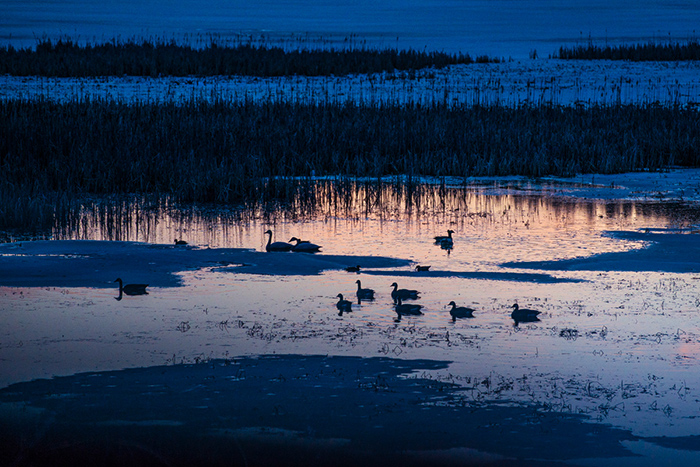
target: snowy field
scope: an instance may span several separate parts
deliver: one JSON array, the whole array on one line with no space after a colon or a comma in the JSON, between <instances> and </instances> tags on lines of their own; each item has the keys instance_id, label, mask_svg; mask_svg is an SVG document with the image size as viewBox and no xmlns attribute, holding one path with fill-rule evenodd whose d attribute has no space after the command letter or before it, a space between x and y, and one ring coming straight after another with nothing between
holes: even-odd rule
<instances>
[{"instance_id":1,"label":"snowy field","mask_svg":"<svg viewBox=\"0 0 700 467\"><path fill-rule=\"evenodd\" d=\"M697 105L700 101L700 64L693 62L636 63L603 61L566 61L554 59L525 60L493 64L457 65L438 70L424 70L414 73L359 75L344 77L304 77L258 78L239 76L173 78L109 77L93 79L0 76L0 99L24 98L31 99L40 97L58 101L104 98L125 102L183 102L194 99L208 101L218 100L238 102L252 100L288 101L309 103L324 102L384 103L388 104L419 103L473 104L515 106L526 104L579 105L604 104L624 104Z\"/></svg>"}]
</instances>

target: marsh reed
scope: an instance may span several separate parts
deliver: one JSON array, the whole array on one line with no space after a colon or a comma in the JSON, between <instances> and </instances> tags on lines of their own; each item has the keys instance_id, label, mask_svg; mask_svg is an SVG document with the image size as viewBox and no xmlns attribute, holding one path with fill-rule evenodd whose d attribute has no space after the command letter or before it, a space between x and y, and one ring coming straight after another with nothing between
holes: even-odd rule
<instances>
[{"instance_id":1,"label":"marsh reed","mask_svg":"<svg viewBox=\"0 0 700 467\"><path fill-rule=\"evenodd\" d=\"M19 186L34 186L40 191L67 191L94 193L155 192L173 193L186 200L227 202L247 198L258 190L277 192L283 183L273 177L332 175L371 177L400 174L445 176L516 175L536 176L555 175L571 176L577 173L612 173L672 165L697 166L700 149L696 110L655 106L595 106L588 108L545 106L453 106L441 103L396 105L342 103L250 102L122 103L106 100L59 103L46 100L11 100L0 102L0 154L4 166L0 180ZM265 178L265 188L257 186Z\"/></svg>"},{"instance_id":2,"label":"marsh reed","mask_svg":"<svg viewBox=\"0 0 700 467\"><path fill-rule=\"evenodd\" d=\"M111 76L142 76L147 77L170 76L205 76L242 75L262 77L293 76L341 76L356 74L416 70L430 67L441 68L449 65L479 62L500 61L483 56L473 59L469 54L450 54L439 52L360 47L307 49L302 47L292 50L271 44L245 43L222 45L214 41L203 47L196 47L163 40L136 40L81 44L70 39L61 39L53 41L47 39L39 42L35 48L16 49L11 46L0 47L0 73L19 76L84 77Z\"/></svg>"},{"instance_id":3,"label":"marsh reed","mask_svg":"<svg viewBox=\"0 0 700 467\"><path fill-rule=\"evenodd\" d=\"M245 203L253 205L271 200L294 201L306 193L298 188L300 179L312 182L314 175L379 178L392 175L421 176L481 176L522 175L534 177L549 175L573 176L578 173L613 173L645 169L654 170L673 165L696 166L700 164L700 130L695 109L654 106L596 106L583 108L547 106L454 106L440 103L396 105L344 103L237 102L135 103L124 104L110 100L89 100L59 103L43 99L0 101L0 213L0 227L23 222L22 217L38 209L30 207L44 198L54 204L75 196L135 193L167 195L180 202Z\"/></svg>"},{"instance_id":4,"label":"marsh reed","mask_svg":"<svg viewBox=\"0 0 700 467\"><path fill-rule=\"evenodd\" d=\"M607 45L603 46L597 45L591 42L585 45L580 45L573 47L560 47L559 51L555 54L555 58L566 59L599 60L657 61L681 61L700 60L700 42L692 40L685 43L668 43L626 44L614 46Z\"/></svg>"}]
</instances>

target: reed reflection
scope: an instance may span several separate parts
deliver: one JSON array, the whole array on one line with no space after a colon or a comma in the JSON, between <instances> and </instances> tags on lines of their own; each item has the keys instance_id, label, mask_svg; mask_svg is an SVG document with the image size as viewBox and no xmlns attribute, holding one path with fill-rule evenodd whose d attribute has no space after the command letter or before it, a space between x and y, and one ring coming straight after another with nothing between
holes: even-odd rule
<instances>
[{"instance_id":1,"label":"reed reflection","mask_svg":"<svg viewBox=\"0 0 700 467\"><path fill-rule=\"evenodd\" d=\"M415 259L416 263L439 265L436 261L468 255L475 261L501 260L494 257L494 247L511 251L516 257L502 258L507 261L548 258L555 259L600 251L598 239L601 231L690 225L700 220L700 213L679 205L648 204L630 201L597 201L554 198L544 195L522 195L518 193L493 194L492 187L451 187L410 182L353 181L343 180L297 180L289 183L282 197L243 206L180 204L168 197L144 196L107 197L83 202L80 209L57 218L52 238L146 242L173 246L173 238L187 238L191 247L224 247L264 249L267 239L263 233L272 228L277 238L313 238L326 254L384 254ZM449 231L452 238L446 242L434 240ZM278 180L275 192L281 193Z\"/></svg>"}]
</instances>

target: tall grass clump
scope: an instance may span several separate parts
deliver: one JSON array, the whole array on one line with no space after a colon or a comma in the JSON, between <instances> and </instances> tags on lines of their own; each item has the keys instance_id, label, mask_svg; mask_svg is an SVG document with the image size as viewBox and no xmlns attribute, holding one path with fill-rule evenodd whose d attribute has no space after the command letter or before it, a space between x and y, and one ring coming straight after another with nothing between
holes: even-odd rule
<instances>
[{"instance_id":1,"label":"tall grass clump","mask_svg":"<svg viewBox=\"0 0 700 467\"><path fill-rule=\"evenodd\" d=\"M0 184L3 207L17 192L31 199L52 193L76 195L134 193L165 193L180 201L236 203L298 196L295 188L290 187L289 177L309 177L313 175L342 175L352 177L380 177L398 174L416 176L574 175L578 173L608 173L661 168L671 165L700 166L700 127L696 110L681 107L641 106L595 106L588 108L544 106L500 107L407 104L394 106L380 104L260 102L121 103L110 100L90 100L64 103L18 99L0 101Z\"/></svg>"},{"instance_id":2,"label":"tall grass clump","mask_svg":"<svg viewBox=\"0 0 700 467\"><path fill-rule=\"evenodd\" d=\"M566 59L601 60L653 61L683 61L700 60L700 44L696 39L685 43L675 43L661 44L655 43L609 46L594 45L591 41L587 44L573 47L560 47L559 51L555 54L555 58Z\"/></svg>"},{"instance_id":3,"label":"tall grass clump","mask_svg":"<svg viewBox=\"0 0 700 467\"><path fill-rule=\"evenodd\" d=\"M241 43L230 46L223 46L214 41L202 48L178 44L174 41L141 41L111 42L81 45L69 39L53 41L47 39L38 43L35 48L16 49L11 46L0 47L0 73L18 76L85 77L108 76L193 76L243 75L267 77L299 75L304 76L341 76L346 75L423 69L429 67L441 68L449 65L475 63L469 54L449 54L442 52L388 49L356 48L341 49L289 50L274 45ZM488 57L478 57L478 62L489 61Z\"/></svg>"}]
</instances>

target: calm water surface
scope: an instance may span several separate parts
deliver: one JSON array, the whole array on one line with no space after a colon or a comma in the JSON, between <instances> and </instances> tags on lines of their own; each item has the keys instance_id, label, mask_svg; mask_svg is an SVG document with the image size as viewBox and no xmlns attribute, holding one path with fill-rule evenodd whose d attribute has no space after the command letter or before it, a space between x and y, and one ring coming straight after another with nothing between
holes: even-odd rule
<instances>
[{"instance_id":1,"label":"calm water surface","mask_svg":"<svg viewBox=\"0 0 700 467\"><path fill-rule=\"evenodd\" d=\"M197 361L228 356L285 353L429 358L453 361L449 371L436 372L432 377L463 384L474 399L545 403L554 410L588 414L595 420L632 429L636 434L676 436L694 434L700 391L698 313L700 306L699 276L651 272L551 271L556 281L543 280L545 271L502 268L502 262L560 259L641 248L644 244L611 239L605 231L681 227L694 220L666 205L625 202L564 201L544 196L494 195L478 190L426 188L414 193L360 187L343 199L334 197L332 190L321 189L314 208L269 213L251 212L242 217L214 209L125 204L118 208L87 208L74 229L56 232L56 238L84 238L169 243L180 237L197 247L264 248L266 228L274 229L276 241L298 236L322 245L325 254L394 256L452 273L432 278L406 267L394 270L366 270L359 274L331 270L315 276L273 276L238 274L210 269L181 272L183 288L152 288L149 295L115 301L116 289L0 288L5 327L0 331L2 384L76 372ZM389 286L393 282L420 291L425 315L395 321ZM377 292L376 300L354 305L353 313L338 317L335 303L338 292L353 300L357 279ZM541 322L513 326L509 307L514 303L542 310ZM475 318L451 322L446 305L452 300L475 309ZM455 248L445 251L431 240L451 229L455 231ZM280 253L282 259L294 261L294 253Z\"/></svg>"}]
</instances>

